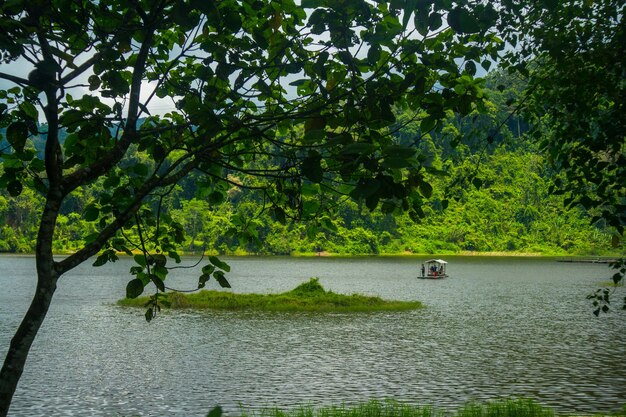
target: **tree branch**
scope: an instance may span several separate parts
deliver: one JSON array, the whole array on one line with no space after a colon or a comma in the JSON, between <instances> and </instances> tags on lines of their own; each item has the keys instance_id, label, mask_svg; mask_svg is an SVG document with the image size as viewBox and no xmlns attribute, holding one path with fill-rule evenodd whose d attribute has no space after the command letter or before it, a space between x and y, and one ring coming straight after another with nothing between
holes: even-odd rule
<instances>
[{"instance_id":1,"label":"tree branch","mask_svg":"<svg viewBox=\"0 0 626 417\"><path fill-rule=\"evenodd\" d=\"M31 85L28 80L17 76L1 72L0 73L0 78L13 82L21 86L29 86Z\"/></svg>"}]
</instances>

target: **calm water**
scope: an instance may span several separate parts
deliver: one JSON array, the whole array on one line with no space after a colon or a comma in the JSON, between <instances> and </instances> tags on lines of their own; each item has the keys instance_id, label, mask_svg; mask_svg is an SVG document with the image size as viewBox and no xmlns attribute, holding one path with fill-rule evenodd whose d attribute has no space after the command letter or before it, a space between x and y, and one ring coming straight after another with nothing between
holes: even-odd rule
<instances>
[{"instance_id":1,"label":"calm water","mask_svg":"<svg viewBox=\"0 0 626 417\"><path fill-rule=\"evenodd\" d=\"M606 265L559 263L549 259L479 258L448 257L450 278L437 281L416 279L421 259L372 258L344 259L239 258L227 259L234 271L228 276L235 292L282 292L315 275L325 287L341 293L365 293L395 299L423 301L429 308L414 312L353 314L196 312L169 312L147 325L142 311L123 309L112 304L124 294L130 263L127 259L102 268L82 267L61 279L53 307L33 347L11 410L13 416L201 416L218 403L231 415L240 409L304 404L327 405L387 398L445 408L456 406L466 401L528 396L562 412L590 413L616 411L626 402L626 313L617 310L599 319L592 315L586 296L611 275ZM0 354L3 359L10 339L27 307L34 287L34 258L0 256ZM168 285L192 288L198 270L176 270ZM623 290L614 297L616 305L624 295Z\"/></svg>"}]
</instances>

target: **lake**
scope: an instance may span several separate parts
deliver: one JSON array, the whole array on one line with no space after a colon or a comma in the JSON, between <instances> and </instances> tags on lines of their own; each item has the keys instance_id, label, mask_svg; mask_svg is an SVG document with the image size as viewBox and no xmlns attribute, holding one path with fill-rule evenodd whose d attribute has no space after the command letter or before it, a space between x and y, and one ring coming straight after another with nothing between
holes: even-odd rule
<instances>
[{"instance_id":1,"label":"lake","mask_svg":"<svg viewBox=\"0 0 626 417\"><path fill-rule=\"evenodd\" d=\"M113 303L123 296L129 277L130 258L97 269L85 264L62 278L49 314L33 346L11 410L11 416L204 416L211 407L220 404L230 416L242 409L304 405L347 404L386 398L449 409L471 400L530 397L563 413L587 413L619 411L626 402L626 312L619 311L625 288L617 288L613 313L596 318L586 297L612 275L606 264L561 263L544 258L447 257L449 278L441 280L416 280L422 258L224 258L233 268L228 278L235 292L284 292L315 275L326 288L341 293L359 293L391 299L423 301L428 308L412 312L339 314L334 313L166 312L148 325L141 310L120 308ZM30 301L35 285L33 257L1 256L0 261L0 355L4 358L9 342ZM200 267L174 270L166 284L181 289L193 288ZM218 288L213 280L206 287Z\"/></svg>"}]
</instances>

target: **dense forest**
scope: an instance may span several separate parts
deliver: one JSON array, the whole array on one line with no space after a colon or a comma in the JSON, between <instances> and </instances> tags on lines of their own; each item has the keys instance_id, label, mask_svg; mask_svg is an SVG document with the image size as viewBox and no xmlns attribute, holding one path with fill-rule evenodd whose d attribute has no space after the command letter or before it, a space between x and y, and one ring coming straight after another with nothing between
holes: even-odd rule
<instances>
[{"instance_id":1,"label":"dense forest","mask_svg":"<svg viewBox=\"0 0 626 417\"><path fill-rule=\"evenodd\" d=\"M318 184L310 184L310 199L303 203L298 220L311 217L311 221L290 221L289 216L266 209L267 202L264 194L236 187L239 179L233 175L230 188L224 192L212 192L196 185L200 178L192 175L171 190L159 209L162 215L170 216L184 231L187 239L182 250L186 252L204 251L223 254L297 254L321 252L343 255L453 253L472 251L492 252L602 255L620 250L611 246L611 230L590 223L591 214L579 206L566 208L563 196L553 195L549 189L557 174L549 169L545 157L525 135L529 126L510 106L524 88L523 82L499 72L492 72L485 78L484 91L490 106L485 114L472 114L463 118L450 113L445 122L426 132L408 111L397 109L397 126L395 135L399 143L416 146L428 168L429 177L422 194L430 195L418 215L394 214L394 208L382 205L373 210L352 200L339 198L330 215L312 216L318 207L315 200ZM0 252L30 253L35 250L38 213L43 205L43 196L26 187L18 197L12 197L5 191L0 192ZM87 192L73 193L59 216L54 250L60 253L73 251L83 246L97 229L98 206L93 202L113 185L104 180L94 184ZM131 158L141 161L137 169L152 164L145 154L135 149ZM30 148L32 152L42 153L45 136L31 139ZM60 140L73 140L65 131ZM131 240L135 231L127 230Z\"/></svg>"}]
</instances>

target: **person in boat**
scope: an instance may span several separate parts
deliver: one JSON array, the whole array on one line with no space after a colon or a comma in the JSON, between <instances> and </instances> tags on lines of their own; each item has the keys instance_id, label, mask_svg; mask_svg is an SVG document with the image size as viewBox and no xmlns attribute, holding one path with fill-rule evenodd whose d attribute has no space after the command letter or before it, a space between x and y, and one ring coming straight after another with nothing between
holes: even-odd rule
<instances>
[{"instance_id":1,"label":"person in boat","mask_svg":"<svg viewBox=\"0 0 626 417\"><path fill-rule=\"evenodd\" d=\"M425 275L425 266L422 262L421 267L421 276L424 277Z\"/></svg>"}]
</instances>

